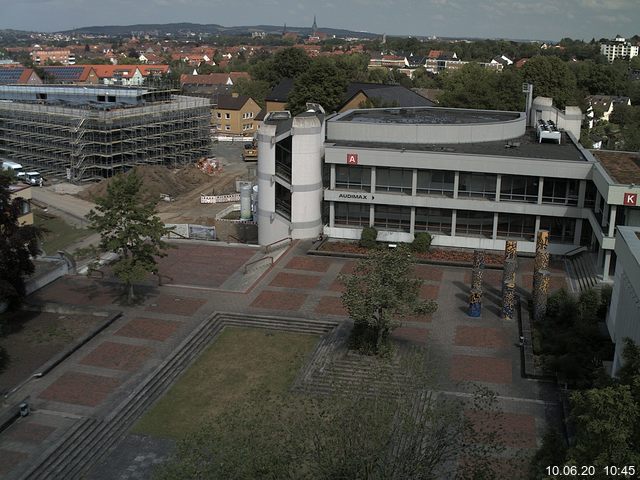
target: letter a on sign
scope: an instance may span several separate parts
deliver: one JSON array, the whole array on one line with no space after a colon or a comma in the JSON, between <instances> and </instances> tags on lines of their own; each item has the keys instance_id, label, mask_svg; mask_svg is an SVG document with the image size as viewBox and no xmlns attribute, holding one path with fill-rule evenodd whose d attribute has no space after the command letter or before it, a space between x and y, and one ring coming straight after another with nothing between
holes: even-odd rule
<instances>
[{"instance_id":1,"label":"letter a on sign","mask_svg":"<svg viewBox=\"0 0 640 480\"><path fill-rule=\"evenodd\" d=\"M357 165L358 163L358 154L352 153L348 153L347 156L347 164L350 165Z\"/></svg>"},{"instance_id":2,"label":"letter a on sign","mask_svg":"<svg viewBox=\"0 0 640 480\"><path fill-rule=\"evenodd\" d=\"M625 193L624 195L624 199L623 204L627 206L633 206L637 205L637 198L638 194L634 193Z\"/></svg>"}]
</instances>

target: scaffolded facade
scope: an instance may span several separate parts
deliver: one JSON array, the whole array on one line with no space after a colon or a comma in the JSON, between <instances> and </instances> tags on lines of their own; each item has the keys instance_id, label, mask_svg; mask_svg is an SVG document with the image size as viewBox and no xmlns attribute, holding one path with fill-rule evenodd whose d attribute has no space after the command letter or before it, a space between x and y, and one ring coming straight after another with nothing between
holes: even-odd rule
<instances>
[{"instance_id":1,"label":"scaffolded facade","mask_svg":"<svg viewBox=\"0 0 640 480\"><path fill-rule=\"evenodd\" d=\"M44 173L66 176L69 180L80 181L109 177L137 165L150 164L177 166L195 161L210 154L210 107L209 100L168 94L142 97L129 95L133 102L105 106L92 100L95 96L87 95L87 102L77 99L73 102L55 101L0 101L0 157L32 167ZM125 90L118 90L119 95Z\"/></svg>"}]
</instances>

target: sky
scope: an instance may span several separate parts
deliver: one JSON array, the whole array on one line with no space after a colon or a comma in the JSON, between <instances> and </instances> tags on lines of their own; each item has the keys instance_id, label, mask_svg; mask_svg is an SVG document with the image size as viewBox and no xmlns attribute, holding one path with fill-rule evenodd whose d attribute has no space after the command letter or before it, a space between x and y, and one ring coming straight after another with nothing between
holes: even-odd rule
<instances>
[{"instance_id":1,"label":"sky","mask_svg":"<svg viewBox=\"0 0 640 480\"><path fill-rule=\"evenodd\" d=\"M322 0L57 0L0 0L0 29L7 28L50 32L95 25L127 25L141 23L172 23L177 22L214 23L226 26L268 24L266 25L311 26L315 13L319 28L328 27L397 35L558 40L564 37L588 40L592 38L613 38L617 33L627 37L640 33L640 0Z\"/></svg>"}]
</instances>

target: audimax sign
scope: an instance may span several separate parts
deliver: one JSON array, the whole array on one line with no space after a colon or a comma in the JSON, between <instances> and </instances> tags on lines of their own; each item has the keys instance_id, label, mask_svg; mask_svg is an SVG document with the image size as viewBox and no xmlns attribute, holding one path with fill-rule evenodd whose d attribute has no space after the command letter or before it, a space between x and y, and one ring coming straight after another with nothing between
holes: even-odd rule
<instances>
[{"instance_id":1,"label":"audimax sign","mask_svg":"<svg viewBox=\"0 0 640 480\"><path fill-rule=\"evenodd\" d=\"M338 196L339 199L346 199L361 200L365 200L374 199L373 195L371 195L371 199L369 194L363 193L339 193Z\"/></svg>"}]
</instances>

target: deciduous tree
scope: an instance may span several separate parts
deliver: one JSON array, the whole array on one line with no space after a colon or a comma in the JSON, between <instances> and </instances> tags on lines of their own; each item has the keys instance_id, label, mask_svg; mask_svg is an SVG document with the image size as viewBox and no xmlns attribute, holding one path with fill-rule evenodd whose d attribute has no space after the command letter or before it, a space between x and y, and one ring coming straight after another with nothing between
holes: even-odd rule
<instances>
[{"instance_id":1,"label":"deciduous tree","mask_svg":"<svg viewBox=\"0 0 640 480\"><path fill-rule=\"evenodd\" d=\"M420 298L420 291L423 281L413 275L413 256L407 247L401 246L394 249L375 249L369 256L358 263L352 275L344 275L340 278L346 287L341 299L354 323L352 338L354 347L362 351L375 354L384 353L387 349L387 345L391 332L399 325L398 321L409 314L426 314L434 312L437 308L437 302L429 300L424 302Z\"/></svg>"},{"instance_id":2,"label":"deciduous tree","mask_svg":"<svg viewBox=\"0 0 640 480\"><path fill-rule=\"evenodd\" d=\"M25 201L19 198L11 199L10 185L14 182L14 176L4 170L0 170L0 303L8 302L10 306L15 306L25 294L25 277L35 271L33 259L39 252L39 241L42 237L43 231L34 225L20 225L19 219Z\"/></svg>"},{"instance_id":3,"label":"deciduous tree","mask_svg":"<svg viewBox=\"0 0 640 480\"><path fill-rule=\"evenodd\" d=\"M117 253L118 259L113 265L116 276L125 283L129 302L134 299L134 282L141 280L148 274L157 272L156 258L166 255L165 251L168 246L161 238L170 231L156 215L153 202L143 201L141 193L142 181L134 171L116 176L109 184L106 195L96 199L97 208L91 211L87 217L93 229L101 235L100 247L102 251Z\"/></svg>"}]
</instances>

